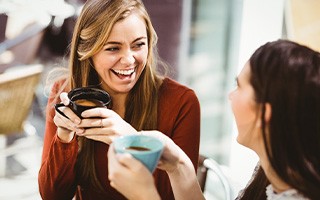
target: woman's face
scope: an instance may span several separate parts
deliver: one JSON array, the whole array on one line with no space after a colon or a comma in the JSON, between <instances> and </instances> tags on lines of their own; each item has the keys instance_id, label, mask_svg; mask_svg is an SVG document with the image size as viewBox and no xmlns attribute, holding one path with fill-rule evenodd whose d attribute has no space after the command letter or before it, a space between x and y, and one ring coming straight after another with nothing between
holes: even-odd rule
<instances>
[{"instance_id":1,"label":"woman's face","mask_svg":"<svg viewBox=\"0 0 320 200\"><path fill-rule=\"evenodd\" d=\"M232 110L234 115L238 131L238 135L237 139L238 143L243 145L254 150L257 144L257 137L259 137L259 131L257 132L258 128L257 124L260 120L258 114L258 108L257 104L254 99L254 90L250 82L250 67L248 61L237 78L237 86L229 95L229 99L231 103Z\"/></svg>"},{"instance_id":2,"label":"woman's face","mask_svg":"<svg viewBox=\"0 0 320 200\"><path fill-rule=\"evenodd\" d=\"M102 81L102 87L111 94L128 93L133 88L140 76L147 62L148 50L148 44L146 26L142 18L135 14L131 14L123 20L116 23L113 28L110 35L105 44L102 50L93 56L93 63L96 70L99 75L100 81Z\"/></svg>"}]
</instances>

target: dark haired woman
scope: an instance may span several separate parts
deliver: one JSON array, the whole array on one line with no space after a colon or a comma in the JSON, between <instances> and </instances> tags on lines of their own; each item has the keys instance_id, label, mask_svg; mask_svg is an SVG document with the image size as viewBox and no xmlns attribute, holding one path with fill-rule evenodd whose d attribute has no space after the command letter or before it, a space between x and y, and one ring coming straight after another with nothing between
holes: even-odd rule
<instances>
[{"instance_id":1,"label":"dark haired woman","mask_svg":"<svg viewBox=\"0 0 320 200\"><path fill-rule=\"evenodd\" d=\"M236 199L244 200L305 200L309 199L316 200L320 199L320 53L309 48L287 40L280 40L269 42L257 49L246 64L237 78L237 88L230 93L229 97L237 126L238 133L237 142L253 150L260 158L258 169L252 180ZM192 170L192 164L184 152L168 138L156 132L151 132L151 134L163 140L166 145L159 168L165 170L169 175L176 199L204 199L197 181L196 175ZM111 185L131 199L139 199L136 188L147 188L151 192L152 178L141 164L129 155L116 155L111 147L109 153L109 177L111 181ZM126 187L132 183L132 187ZM138 182L135 177L139 177Z\"/></svg>"}]
</instances>

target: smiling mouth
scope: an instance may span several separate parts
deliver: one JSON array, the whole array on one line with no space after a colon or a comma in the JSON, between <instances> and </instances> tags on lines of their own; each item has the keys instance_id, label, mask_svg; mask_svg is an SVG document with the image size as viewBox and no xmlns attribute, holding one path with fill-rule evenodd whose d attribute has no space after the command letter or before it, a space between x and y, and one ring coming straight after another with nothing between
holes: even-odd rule
<instances>
[{"instance_id":1,"label":"smiling mouth","mask_svg":"<svg viewBox=\"0 0 320 200\"><path fill-rule=\"evenodd\" d=\"M131 69L125 70L111 69L113 73L117 75L118 76L130 76L135 72L135 68Z\"/></svg>"}]
</instances>

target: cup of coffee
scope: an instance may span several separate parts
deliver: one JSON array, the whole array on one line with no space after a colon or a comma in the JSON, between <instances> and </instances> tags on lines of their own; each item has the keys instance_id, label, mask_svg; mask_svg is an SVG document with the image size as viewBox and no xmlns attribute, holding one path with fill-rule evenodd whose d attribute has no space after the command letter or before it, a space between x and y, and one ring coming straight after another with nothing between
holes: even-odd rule
<instances>
[{"instance_id":1,"label":"cup of coffee","mask_svg":"<svg viewBox=\"0 0 320 200\"><path fill-rule=\"evenodd\" d=\"M96 88L88 87L79 87L81 88L76 88L72 90L68 93L68 97L70 100L70 102L68 106L78 117L82 118L81 114L83 111L97 107L107 107L109 106L111 102L111 98L109 94L105 91ZM55 105L55 108L57 112L58 112L65 117L68 118L65 114L58 109L60 107L65 105L61 103Z\"/></svg>"},{"instance_id":2,"label":"cup of coffee","mask_svg":"<svg viewBox=\"0 0 320 200\"><path fill-rule=\"evenodd\" d=\"M161 156L164 146L162 142L158 139L157 138L145 135L125 135L127 136L122 136L114 140L113 142L115 150L118 153L129 153L135 158L144 164L149 170L152 173L155 169Z\"/></svg>"}]
</instances>

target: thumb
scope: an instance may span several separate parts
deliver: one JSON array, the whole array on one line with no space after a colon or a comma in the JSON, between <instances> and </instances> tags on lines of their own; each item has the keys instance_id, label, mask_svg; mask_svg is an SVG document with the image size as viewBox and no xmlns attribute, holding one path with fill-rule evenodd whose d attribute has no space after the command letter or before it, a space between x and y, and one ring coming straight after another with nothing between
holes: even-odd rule
<instances>
[{"instance_id":1,"label":"thumb","mask_svg":"<svg viewBox=\"0 0 320 200\"><path fill-rule=\"evenodd\" d=\"M62 92L60 95L60 99L64 105L67 105L65 106L69 105L70 101L69 97L68 99L68 94L66 92Z\"/></svg>"},{"instance_id":2,"label":"thumb","mask_svg":"<svg viewBox=\"0 0 320 200\"><path fill-rule=\"evenodd\" d=\"M116 155L118 159L119 163L120 163L125 167L134 172L143 171L148 171L148 170L143 164L143 163L133 157L132 155L128 153L123 153L125 154L118 154Z\"/></svg>"}]
</instances>

